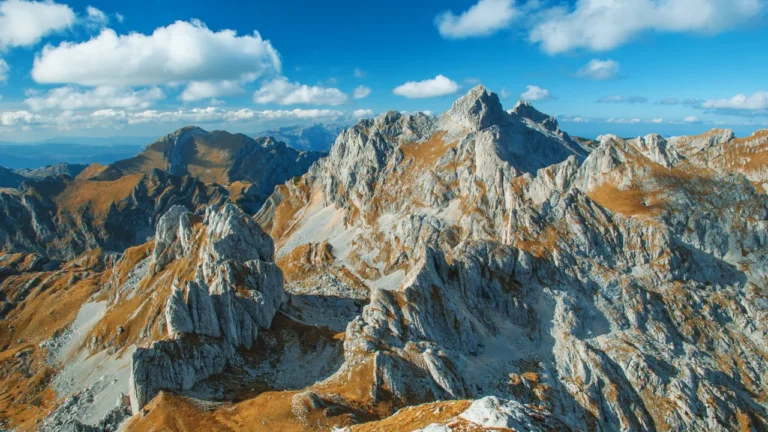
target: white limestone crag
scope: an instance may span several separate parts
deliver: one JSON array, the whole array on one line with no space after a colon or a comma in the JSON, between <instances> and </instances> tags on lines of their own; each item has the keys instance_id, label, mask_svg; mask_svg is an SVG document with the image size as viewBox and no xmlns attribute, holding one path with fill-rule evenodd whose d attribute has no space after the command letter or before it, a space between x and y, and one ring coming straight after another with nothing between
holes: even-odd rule
<instances>
[{"instance_id":1,"label":"white limestone crag","mask_svg":"<svg viewBox=\"0 0 768 432\"><path fill-rule=\"evenodd\" d=\"M373 362L372 399L401 406L448 398L478 398L492 396L540 407L575 430L734 430L736 425L757 430L768 424L768 402L762 390L768 384L767 293L768 198L760 187L763 171L754 166L768 139L759 132L750 138L735 139L731 131L714 131L699 137L665 139L655 134L630 140L608 135L586 148L560 131L555 121L524 103L505 113L494 96L478 86L439 118L388 113L372 121L364 121L341 134L327 158L320 161L300 180L287 185L260 216L264 222L279 224L279 253L286 254L303 242L331 242L336 262L370 283L370 304L346 327L345 364L336 376L340 379L365 362ZM284 203L290 203L293 219L276 221L270 217ZM324 220L310 217L319 210L335 216ZM401 271L399 283L383 283Z\"/></svg>"},{"instance_id":2,"label":"white limestone crag","mask_svg":"<svg viewBox=\"0 0 768 432\"><path fill-rule=\"evenodd\" d=\"M192 260L197 269L193 279L174 284L165 306L165 322L169 340L154 341L150 348L139 348L132 358L131 395L134 412L146 403L161 389L181 391L190 389L197 381L222 371L236 356L235 350L240 347L250 348L257 337L260 329L269 328L273 318L287 297L283 289L282 273L274 262L274 247L272 241L243 211L230 203L220 208L209 207L202 219L180 207L173 207L158 223L158 231L152 256L154 273L179 260Z\"/></svg>"},{"instance_id":3,"label":"white limestone crag","mask_svg":"<svg viewBox=\"0 0 768 432\"><path fill-rule=\"evenodd\" d=\"M490 396L473 402L468 409L459 415L459 417L483 428L494 429L509 429L522 432L542 432L554 429L552 425L545 423L547 412L539 412L525 406L517 401L500 399L496 397Z\"/></svg>"}]
</instances>

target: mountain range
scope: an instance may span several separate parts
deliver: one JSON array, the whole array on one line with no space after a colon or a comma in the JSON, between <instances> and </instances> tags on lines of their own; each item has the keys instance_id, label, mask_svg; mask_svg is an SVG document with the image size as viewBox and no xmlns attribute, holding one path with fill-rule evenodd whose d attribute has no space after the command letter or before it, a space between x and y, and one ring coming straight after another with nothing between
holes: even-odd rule
<instances>
[{"instance_id":1,"label":"mountain range","mask_svg":"<svg viewBox=\"0 0 768 432\"><path fill-rule=\"evenodd\" d=\"M77 174L53 172L0 191L0 428L19 430L252 430L439 431L518 430L523 431L766 430L768 426L768 164L768 129L740 139L732 131L716 129L697 136L577 139L562 131L557 121L524 101L505 111L497 95L477 85L439 117L391 111L340 131L328 153L297 150L274 138L258 138L188 127L157 140L136 156L106 165L90 165Z\"/></svg>"},{"instance_id":2,"label":"mountain range","mask_svg":"<svg viewBox=\"0 0 768 432\"><path fill-rule=\"evenodd\" d=\"M346 128L340 125L316 123L310 126L292 126L282 127L277 129L265 131L252 135L257 138L262 137L271 137L286 144L291 147L300 150L328 152L337 138L337 136Z\"/></svg>"}]
</instances>

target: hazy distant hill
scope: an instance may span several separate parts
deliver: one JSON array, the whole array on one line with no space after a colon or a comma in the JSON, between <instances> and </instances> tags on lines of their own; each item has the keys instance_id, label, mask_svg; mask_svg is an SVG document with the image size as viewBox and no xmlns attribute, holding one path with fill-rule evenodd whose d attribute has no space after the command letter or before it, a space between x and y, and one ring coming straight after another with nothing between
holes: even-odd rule
<instances>
[{"instance_id":1,"label":"hazy distant hill","mask_svg":"<svg viewBox=\"0 0 768 432\"><path fill-rule=\"evenodd\" d=\"M321 151L328 151L333 144L337 136L344 130L344 126L329 124L331 125L317 123L311 126L289 126L257 133L252 136L257 137L272 137L279 141L285 142L289 146L298 150Z\"/></svg>"},{"instance_id":2,"label":"hazy distant hill","mask_svg":"<svg viewBox=\"0 0 768 432\"><path fill-rule=\"evenodd\" d=\"M75 164L59 163L54 165L48 165L43 167L32 169L26 168L17 170L16 173L27 178L39 180L45 179L48 176L67 175L74 178L88 166L84 164Z\"/></svg>"},{"instance_id":3,"label":"hazy distant hill","mask_svg":"<svg viewBox=\"0 0 768 432\"><path fill-rule=\"evenodd\" d=\"M13 141L4 141L0 140L0 145L32 145L45 144L68 145L97 146L144 146L147 142L152 142L158 138L157 136L122 136L100 137L86 137L69 136L65 137L55 137L41 140L25 142Z\"/></svg>"},{"instance_id":4,"label":"hazy distant hill","mask_svg":"<svg viewBox=\"0 0 768 432\"><path fill-rule=\"evenodd\" d=\"M148 140L141 144L103 145L91 145L60 143L35 143L31 144L17 143L0 143L0 160L3 166L13 169L20 169L27 168L34 169L59 163L78 164L89 164L94 163L109 164L118 160L129 158L141 151Z\"/></svg>"},{"instance_id":5,"label":"hazy distant hill","mask_svg":"<svg viewBox=\"0 0 768 432\"><path fill-rule=\"evenodd\" d=\"M0 166L0 188L14 188L18 186L24 179L24 177L4 167Z\"/></svg>"}]
</instances>

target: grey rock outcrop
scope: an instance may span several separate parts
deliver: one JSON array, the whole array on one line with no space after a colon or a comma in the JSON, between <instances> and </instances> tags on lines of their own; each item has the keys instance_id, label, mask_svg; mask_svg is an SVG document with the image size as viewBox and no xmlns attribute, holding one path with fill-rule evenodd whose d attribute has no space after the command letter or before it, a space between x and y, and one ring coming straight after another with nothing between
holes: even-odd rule
<instances>
[{"instance_id":1,"label":"grey rock outcrop","mask_svg":"<svg viewBox=\"0 0 768 432\"><path fill-rule=\"evenodd\" d=\"M269 327L277 311L287 299L283 286L282 271L274 264L274 247L271 239L241 210L230 203L219 208L208 207L202 219L179 206L173 207L159 220L151 266L153 273L159 273L174 262L183 261L193 263L197 270L193 279L175 283L165 304L165 323L168 339L153 342L149 348L139 348L132 357L130 390L131 402L135 413L161 390L181 391L190 389L196 382L223 371L226 366L237 357L236 348L250 348L261 330Z\"/></svg>"},{"instance_id":2,"label":"grey rock outcrop","mask_svg":"<svg viewBox=\"0 0 768 432\"><path fill-rule=\"evenodd\" d=\"M491 396L473 402L467 410L460 414L459 418L466 420L485 429L509 429L517 431L534 432L556 430L563 430L567 427L549 418L549 413L537 411L514 400L506 400Z\"/></svg>"}]
</instances>

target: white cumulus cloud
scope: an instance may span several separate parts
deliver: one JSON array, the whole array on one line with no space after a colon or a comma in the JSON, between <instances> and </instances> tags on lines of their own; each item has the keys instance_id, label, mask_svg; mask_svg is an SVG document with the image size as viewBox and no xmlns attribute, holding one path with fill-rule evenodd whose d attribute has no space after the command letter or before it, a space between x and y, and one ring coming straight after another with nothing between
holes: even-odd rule
<instances>
[{"instance_id":1,"label":"white cumulus cloud","mask_svg":"<svg viewBox=\"0 0 768 432\"><path fill-rule=\"evenodd\" d=\"M238 95L244 93L245 91L240 82L235 80L222 80L220 81L194 81L189 83L181 94L180 99L184 101L194 101L204 99Z\"/></svg>"},{"instance_id":2,"label":"white cumulus cloud","mask_svg":"<svg viewBox=\"0 0 768 432\"><path fill-rule=\"evenodd\" d=\"M258 32L249 35L239 36L232 30L211 31L200 21L178 21L168 26L158 28L151 34L132 33L120 36L113 29L103 29L99 35L81 43L63 42L57 46L48 45L36 56L32 72L33 79L39 83L61 83L93 86L104 85L128 86L133 85L154 85L194 81L241 80L245 78L280 72L281 65L279 55L270 42L262 39Z\"/></svg>"},{"instance_id":3,"label":"white cumulus cloud","mask_svg":"<svg viewBox=\"0 0 768 432\"><path fill-rule=\"evenodd\" d=\"M39 120L40 116L25 110L18 111L12 111L4 112L0 113L0 126L11 127L22 125L27 125L32 124Z\"/></svg>"},{"instance_id":4,"label":"white cumulus cloud","mask_svg":"<svg viewBox=\"0 0 768 432\"><path fill-rule=\"evenodd\" d=\"M629 41L646 32L693 32L707 34L715 34L735 27L743 23L756 18L765 6L765 0L579 0L572 6L556 6L549 9L538 11L535 17L537 22L530 31L529 37L532 42L541 44L542 49L547 53L554 54L580 49L603 51L612 49Z\"/></svg>"},{"instance_id":5,"label":"white cumulus cloud","mask_svg":"<svg viewBox=\"0 0 768 432\"><path fill-rule=\"evenodd\" d=\"M648 99L644 97L636 96L627 96L614 95L610 96L604 96L599 98L596 102L599 103L619 103L634 104L647 103Z\"/></svg>"},{"instance_id":6,"label":"white cumulus cloud","mask_svg":"<svg viewBox=\"0 0 768 432\"><path fill-rule=\"evenodd\" d=\"M87 6L86 11L86 25L96 28L101 28L106 26L109 22L109 17L102 11L92 6Z\"/></svg>"},{"instance_id":7,"label":"white cumulus cloud","mask_svg":"<svg viewBox=\"0 0 768 432\"><path fill-rule=\"evenodd\" d=\"M0 59L0 82L5 81L7 81L8 75L8 73L10 69L9 65L1 58Z\"/></svg>"},{"instance_id":8,"label":"white cumulus cloud","mask_svg":"<svg viewBox=\"0 0 768 432\"><path fill-rule=\"evenodd\" d=\"M683 121L686 123L699 123L701 122L700 119L694 116L687 116L689 117L685 117Z\"/></svg>"},{"instance_id":9,"label":"white cumulus cloud","mask_svg":"<svg viewBox=\"0 0 768 432\"><path fill-rule=\"evenodd\" d=\"M521 14L519 10L515 8L514 0L479 0L477 3L464 12L457 16L453 12L447 11L441 13L434 20L440 34L446 38L463 38L477 36L486 36L509 26L515 18Z\"/></svg>"},{"instance_id":10,"label":"white cumulus cloud","mask_svg":"<svg viewBox=\"0 0 768 432\"><path fill-rule=\"evenodd\" d=\"M74 12L69 6L51 1L0 0L0 50L5 50L14 47L27 47L36 44L46 35L69 28L76 23L76 16Z\"/></svg>"},{"instance_id":11,"label":"white cumulus cloud","mask_svg":"<svg viewBox=\"0 0 768 432\"><path fill-rule=\"evenodd\" d=\"M547 90L534 85L530 85L526 86L527 90L520 95L521 100L532 102L537 101L544 101L549 100L553 98L552 94Z\"/></svg>"},{"instance_id":12,"label":"white cumulus cloud","mask_svg":"<svg viewBox=\"0 0 768 432\"><path fill-rule=\"evenodd\" d=\"M45 95L28 97L25 102L32 111L38 111L54 109L67 110L75 110L101 108L145 109L150 106L156 101L165 98L163 91L156 87L142 90L135 90L111 86L102 86L83 91L71 86L67 86L49 90Z\"/></svg>"},{"instance_id":13,"label":"white cumulus cloud","mask_svg":"<svg viewBox=\"0 0 768 432\"><path fill-rule=\"evenodd\" d=\"M394 94L408 98L427 98L447 95L456 93L459 88L457 83L443 75L438 75L434 78L421 81L409 81L397 87L393 90Z\"/></svg>"},{"instance_id":14,"label":"white cumulus cloud","mask_svg":"<svg viewBox=\"0 0 768 432\"><path fill-rule=\"evenodd\" d=\"M374 112L372 110L368 109L358 109L353 112L353 116L358 119L363 118L370 118L374 116Z\"/></svg>"},{"instance_id":15,"label":"white cumulus cloud","mask_svg":"<svg viewBox=\"0 0 768 432\"><path fill-rule=\"evenodd\" d=\"M353 97L356 99L361 99L366 97L370 94L372 90L370 88L363 85L359 85L361 86L356 87L353 92Z\"/></svg>"},{"instance_id":16,"label":"white cumulus cloud","mask_svg":"<svg viewBox=\"0 0 768 432\"><path fill-rule=\"evenodd\" d=\"M744 110L751 111L768 110L768 92L763 91L759 91L750 96L743 94L739 94L729 99L709 100L703 102L701 106L706 109L733 110Z\"/></svg>"},{"instance_id":17,"label":"white cumulus cloud","mask_svg":"<svg viewBox=\"0 0 768 432\"><path fill-rule=\"evenodd\" d=\"M614 78L618 75L620 68L620 63L610 59L603 60L597 59L593 59L588 63L577 71L577 76L588 79L597 80L609 80Z\"/></svg>"},{"instance_id":18,"label":"white cumulus cloud","mask_svg":"<svg viewBox=\"0 0 768 432\"><path fill-rule=\"evenodd\" d=\"M587 123L591 122L591 120L587 118L576 116L564 116L559 118L559 120L564 122L583 123Z\"/></svg>"},{"instance_id":19,"label":"white cumulus cloud","mask_svg":"<svg viewBox=\"0 0 768 432\"><path fill-rule=\"evenodd\" d=\"M335 88L329 88L318 86L310 86L288 81L285 77L278 77L265 84L253 94L253 101L260 104L274 103L282 105L302 104L321 105L341 105L347 101L347 95Z\"/></svg>"},{"instance_id":20,"label":"white cumulus cloud","mask_svg":"<svg viewBox=\"0 0 768 432\"><path fill-rule=\"evenodd\" d=\"M336 110L320 109L271 110L227 109L216 107L169 110L149 110L133 111L110 108L101 109L88 113L68 110L55 114L41 114L25 110L0 112L0 130L10 130L19 129L26 130L30 128L66 130L101 127L110 129L121 128L131 125L160 124L217 124L275 122L294 122L302 120L332 120L344 117L344 113Z\"/></svg>"},{"instance_id":21,"label":"white cumulus cloud","mask_svg":"<svg viewBox=\"0 0 768 432\"><path fill-rule=\"evenodd\" d=\"M641 119L637 118L628 118L630 119L624 118L610 118L606 120L606 123L623 124L637 124L641 123Z\"/></svg>"},{"instance_id":22,"label":"white cumulus cloud","mask_svg":"<svg viewBox=\"0 0 768 432\"><path fill-rule=\"evenodd\" d=\"M206 108L196 108L185 110L167 111L149 110L127 114L127 120L129 124L159 123L185 123L194 124L217 123L232 123L265 120L295 120L318 119L330 119L342 117L343 113L337 110L317 109L271 110L231 109L225 109L217 107L208 107Z\"/></svg>"}]
</instances>

